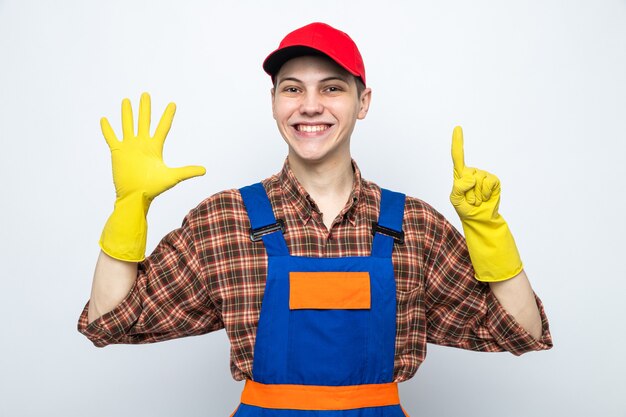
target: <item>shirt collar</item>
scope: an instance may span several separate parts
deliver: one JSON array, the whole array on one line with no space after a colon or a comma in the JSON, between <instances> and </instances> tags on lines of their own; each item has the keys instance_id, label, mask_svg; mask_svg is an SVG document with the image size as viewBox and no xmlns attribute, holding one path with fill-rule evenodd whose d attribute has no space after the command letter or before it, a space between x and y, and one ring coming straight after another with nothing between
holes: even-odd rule
<instances>
[{"instance_id":1,"label":"shirt collar","mask_svg":"<svg viewBox=\"0 0 626 417\"><path fill-rule=\"evenodd\" d=\"M312 217L314 212L320 214L319 208L308 193L300 183L295 176L289 165L287 158L279 175L279 180L286 203L291 204L294 209L304 224L308 223ZM362 187L362 182L361 173L355 161L351 160L354 176L353 187L349 198L339 215L345 218L354 226L356 223L356 215L358 210Z\"/></svg>"}]
</instances>

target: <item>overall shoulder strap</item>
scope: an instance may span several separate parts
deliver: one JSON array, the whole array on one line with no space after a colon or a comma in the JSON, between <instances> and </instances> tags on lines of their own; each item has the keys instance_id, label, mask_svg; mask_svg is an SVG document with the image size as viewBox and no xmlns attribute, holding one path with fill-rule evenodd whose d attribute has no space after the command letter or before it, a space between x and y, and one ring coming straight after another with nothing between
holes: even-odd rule
<instances>
[{"instance_id":1,"label":"overall shoulder strap","mask_svg":"<svg viewBox=\"0 0 626 417\"><path fill-rule=\"evenodd\" d=\"M252 185L244 187L239 190L241 195L251 223L250 238L254 241L263 240L268 256L281 256L290 255L282 232L284 231L284 224L282 220L277 221L274 215L271 204L262 183L257 183Z\"/></svg>"},{"instance_id":2,"label":"overall shoulder strap","mask_svg":"<svg viewBox=\"0 0 626 417\"><path fill-rule=\"evenodd\" d=\"M373 224L372 229L374 236L372 247L372 256L377 257L391 257L394 241L400 243L404 243L404 234L402 230L402 225L404 214L405 198L405 194L395 192L385 189L381 189L381 199L379 217L378 222Z\"/></svg>"}]
</instances>

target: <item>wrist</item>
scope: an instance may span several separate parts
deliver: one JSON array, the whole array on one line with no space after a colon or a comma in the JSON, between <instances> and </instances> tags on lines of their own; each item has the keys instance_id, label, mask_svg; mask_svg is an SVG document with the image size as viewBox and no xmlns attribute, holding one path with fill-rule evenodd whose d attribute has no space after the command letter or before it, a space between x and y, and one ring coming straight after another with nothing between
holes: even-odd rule
<instances>
[{"instance_id":1,"label":"wrist","mask_svg":"<svg viewBox=\"0 0 626 417\"><path fill-rule=\"evenodd\" d=\"M519 274L524 268L512 234L507 224L500 215L492 221L462 221L463 228L469 253L477 280L485 282L495 282L507 280Z\"/></svg>"},{"instance_id":2,"label":"wrist","mask_svg":"<svg viewBox=\"0 0 626 417\"><path fill-rule=\"evenodd\" d=\"M103 229L99 243L102 250L108 255L116 259L125 261L138 262L145 258L145 252L147 237L147 221L146 217L149 206L149 203L141 193L135 193L116 200L113 212L109 217Z\"/></svg>"}]
</instances>

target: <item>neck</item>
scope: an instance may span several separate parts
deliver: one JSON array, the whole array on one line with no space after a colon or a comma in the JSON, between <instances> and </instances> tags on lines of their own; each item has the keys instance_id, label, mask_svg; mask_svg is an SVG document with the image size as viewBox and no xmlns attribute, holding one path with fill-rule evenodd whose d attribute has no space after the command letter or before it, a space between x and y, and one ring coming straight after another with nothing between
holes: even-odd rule
<instances>
[{"instance_id":1,"label":"neck","mask_svg":"<svg viewBox=\"0 0 626 417\"><path fill-rule=\"evenodd\" d=\"M354 175L352 165L351 158L344 158L343 160L317 164L305 163L292 155L288 156L290 167L295 176L303 187L311 196L316 202L329 196L338 196L345 197L344 203L352 190Z\"/></svg>"},{"instance_id":2,"label":"neck","mask_svg":"<svg viewBox=\"0 0 626 417\"><path fill-rule=\"evenodd\" d=\"M292 155L289 155L289 161L292 171L300 183L317 205L322 215L323 222L328 231L330 230L334 221L337 217L348 200L352 191L354 179L354 175L351 162L351 158L345 158L339 163L309 164L304 164Z\"/></svg>"}]
</instances>

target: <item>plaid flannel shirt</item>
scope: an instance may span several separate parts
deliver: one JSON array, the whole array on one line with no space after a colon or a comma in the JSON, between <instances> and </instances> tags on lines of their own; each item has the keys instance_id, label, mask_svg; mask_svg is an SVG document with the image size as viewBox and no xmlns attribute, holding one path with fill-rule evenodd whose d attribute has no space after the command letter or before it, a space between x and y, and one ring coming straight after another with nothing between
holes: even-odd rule
<instances>
[{"instance_id":1,"label":"plaid flannel shirt","mask_svg":"<svg viewBox=\"0 0 626 417\"><path fill-rule=\"evenodd\" d=\"M98 347L116 343L147 343L206 333L225 328L231 344L231 371L235 380L251 379L255 338L266 278L267 256L262 242L253 243L249 236L250 223L238 190L228 190L207 198L186 216L181 226L164 237L150 256L140 263L138 276L131 291L118 307L88 325L87 305L79 318L78 329ZM500 305L487 284L475 280L464 238L440 213L419 199L407 197L403 225L405 244L395 245L392 257L395 271L397 303L394 379L397 383L411 378L425 358L427 342L477 351L508 351L516 355L535 350L549 349L552 345L547 319L541 301L537 298L543 325L543 335L536 341ZM286 222L285 237L291 254L295 256L320 257L369 256L372 242L371 224L378 219L380 187L362 178L358 167L353 163L355 179L351 197L329 230L324 226L321 213L315 203L297 180L286 162L281 172L263 181L276 217Z\"/></svg>"}]
</instances>

